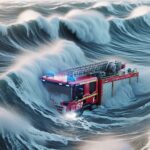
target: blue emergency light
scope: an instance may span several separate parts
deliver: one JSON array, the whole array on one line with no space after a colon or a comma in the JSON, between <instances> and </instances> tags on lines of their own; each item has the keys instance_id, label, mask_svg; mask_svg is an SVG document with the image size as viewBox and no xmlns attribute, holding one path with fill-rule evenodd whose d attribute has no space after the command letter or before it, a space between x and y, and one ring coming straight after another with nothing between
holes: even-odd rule
<instances>
[{"instance_id":1,"label":"blue emergency light","mask_svg":"<svg viewBox=\"0 0 150 150\"><path fill-rule=\"evenodd\" d=\"M67 81L70 82L76 81L76 78L73 76L67 76Z\"/></svg>"},{"instance_id":2,"label":"blue emergency light","mask_svg":"<svg viewBox=\"0 0 150 150\"><path fill-rule=\"evenodd\" d=\"M45 75L46 73L46 76L53 77L55 76L55 72L53 71L46 71Z\"/></svg>"}]
</instances>

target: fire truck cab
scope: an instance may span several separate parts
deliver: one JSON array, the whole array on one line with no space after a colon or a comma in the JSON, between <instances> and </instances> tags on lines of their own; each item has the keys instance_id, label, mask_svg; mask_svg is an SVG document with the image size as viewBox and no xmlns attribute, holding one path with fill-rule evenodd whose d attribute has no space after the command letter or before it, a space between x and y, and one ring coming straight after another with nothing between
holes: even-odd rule
<instances>
[{"instance_id":1,"label":"fire truck cab","mask_svg":"<svg viewBox=\"0 0 150 150\"><path fill-rule=\"evenodd\" d=\"M78 113L78 116L82 114L84 110L90 110L94 109L101 104L102 99L103 95L103 85L107 83L112 83L112 97L114 94L114 82L119 80L128 79L129 79L129 84L132 77L137 77L137 82L139 74L136 70L128 69L125 73L124 68L125 70L125 65L119 62L115 62L115 63L105 61L106 62L100 62L73 68L71 68L56 74L56 75L52 73L42 76L41 80L43 82L50 93L53 94L56 99L51 99L51 100L58 111L62 113L69 112L74 112ZM117 70L117 66L118 64L119 68ZM113 66L115 64L115 69Z\"/></svg>"}]
</instances>

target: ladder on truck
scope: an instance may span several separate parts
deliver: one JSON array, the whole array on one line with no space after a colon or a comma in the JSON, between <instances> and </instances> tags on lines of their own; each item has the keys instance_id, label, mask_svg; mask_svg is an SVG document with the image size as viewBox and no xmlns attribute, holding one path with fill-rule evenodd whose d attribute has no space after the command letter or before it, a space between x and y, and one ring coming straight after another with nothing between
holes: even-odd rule
<instances>
[{"instance_id":1,"label":"ladder on truck","mask_svg":"<svg viewBox=\"0 0 150 150\"><path fill-rule=\"evenodd\" d=\"M104 62L99 62L91 64L81 66L68 69L60 73L67 75L68 76L77 77L82 76L91 75L104 72L106 71L108 66L110 62L106 61L102 61ZM138 83L139 72L130 72L130 73L119 75L117 75L107 76L103 78L99 78L99 85L100 101L101 101L103 93L103 85L107 83L111 83L112 85L112 90L111 95L114 96L114 82L117 81L127 79L129 79L129 84L131 84L131 78L137 77L137 81Z\"/></svg>"},{"instance_id":2,"label":"ladder on truck","mask_svg":"<svg viewBox=\"0 0 150 150\"><path fill-rule=\"evenodd\" d=\"M72 68L65 70L62 72L60 73L63 74L64 74L68 76L78 77L81 76L90 75L106 71L106 69L109 63L108 61L102 61L104 62L99 62L91 64L81 66Z\"/></svg>"}]
</instances>

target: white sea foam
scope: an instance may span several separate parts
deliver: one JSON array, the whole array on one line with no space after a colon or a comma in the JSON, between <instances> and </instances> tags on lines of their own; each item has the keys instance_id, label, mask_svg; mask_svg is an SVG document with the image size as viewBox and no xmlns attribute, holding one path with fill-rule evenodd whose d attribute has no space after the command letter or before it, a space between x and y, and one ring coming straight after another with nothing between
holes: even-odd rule
<instances>
[{"instance_id":1,"label":"white sea foam","mask_svg":"<svg viewBox=\"0 0 150 150\"><path fill-rule=\"evenodd\" d=\"M135 18L146 15L146 14L150 14L150 7L148 6L138 6L140 7L136 7L131 13L128 17L127 19L131 19Z\"/></svg>"},{"instance_id":2,"label":"white sea foam","mask_svg":"<svg viewBox=\"0 0 150 150\"><path fill-rule=\"evenodd\" d=\"M132 146L128 143L125 141L121 139L117 139L113 137L106 137L108 138L104 138L97 140L99 139L87 141L83 146L82 145L80 149L79 147L79 150L102 150L106 149L104 150L133 150Z\"/></svg>"},{"instance_id":3,"label":"white sea foam","mask_svg":"<svg viewBox=\"0 0 150 150\"><path fill-rule=\"evenodd\" d=\"M150 131L147 131L149 132L145 135L149 137L148 138L146 145L143 146L141 150L150 150Z\"/></svg>"},{"instance_id":4,"label":"white sea foam","mask_svg":"<svg viewBox=\"0 0 150 150\"><path fill-rule=\"evenodd\" d=\"M23 12L18 16L17 22L19 23L26 22L32 20L34 20L40 16L41 16L41 14L35 11L31 10L27 10Z\"/></svg>"}]
</instances>

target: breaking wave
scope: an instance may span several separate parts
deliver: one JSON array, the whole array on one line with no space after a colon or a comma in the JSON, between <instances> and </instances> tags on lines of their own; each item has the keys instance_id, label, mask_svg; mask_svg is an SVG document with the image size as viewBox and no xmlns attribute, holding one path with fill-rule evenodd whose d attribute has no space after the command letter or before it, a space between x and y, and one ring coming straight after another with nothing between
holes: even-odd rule
<instances>
[{"instance_id":1,"label":"breaking wave","mask_svg":"<svg viewBox=\"0 0 150 150\"><path fill-rule=\"evenodd\" d=\"M0 84L0 144L3 149L63 149L75 149L89 139L92 143L90 136L98 136L98 137L110 135L115 132L114 139L127 139L118 144L118 140L110 140L109 143L116 143L114 149L121 148L132 150L135 147L140 147L137 149L148 148L150 142L143 142L145 146L134 144L139 140L138 136L142 134L142 141L146 141L150 137L145 134L149 124L150 102L149 104L150 93L149 66L150 62L149 57L150 56L149 47L150 40L149 39L150 32L149 31L150 24L149 19L149 4L145 4L141 6L135 5L134 3L125 5L121 4L107 2L101 3L75 3L71 2L67 4L61 3L52 3L43 4L41 10L38 5L34 3L24 7L25 11L21 12L17 7L13 7L18 10L18 12L8 7L12 12L12 20L11 24L7 24L3 21L0 25L0 71L1 75ZM79 118L74 122L70 122L64 119L51 105L50 97L54 96L55 99L61 95L52 95L45 89L39 79L43 73L49 70L56 72L72 67L89 63L92 61L107 60L114 59L126 61L130 68L138 68L140 74L140 78L138 84L134 78L130 86L128 80L115 83L115 96L111 98L111 85L107 84L104 88L105 91L102 104L99 108L91 112L85 112L81 118ZM107 141L106 140L96 143L107 147ZM14 20L14 14L19 14ZM5 16L5 11L1 14Z\"/></svg>"}]
</instances>

